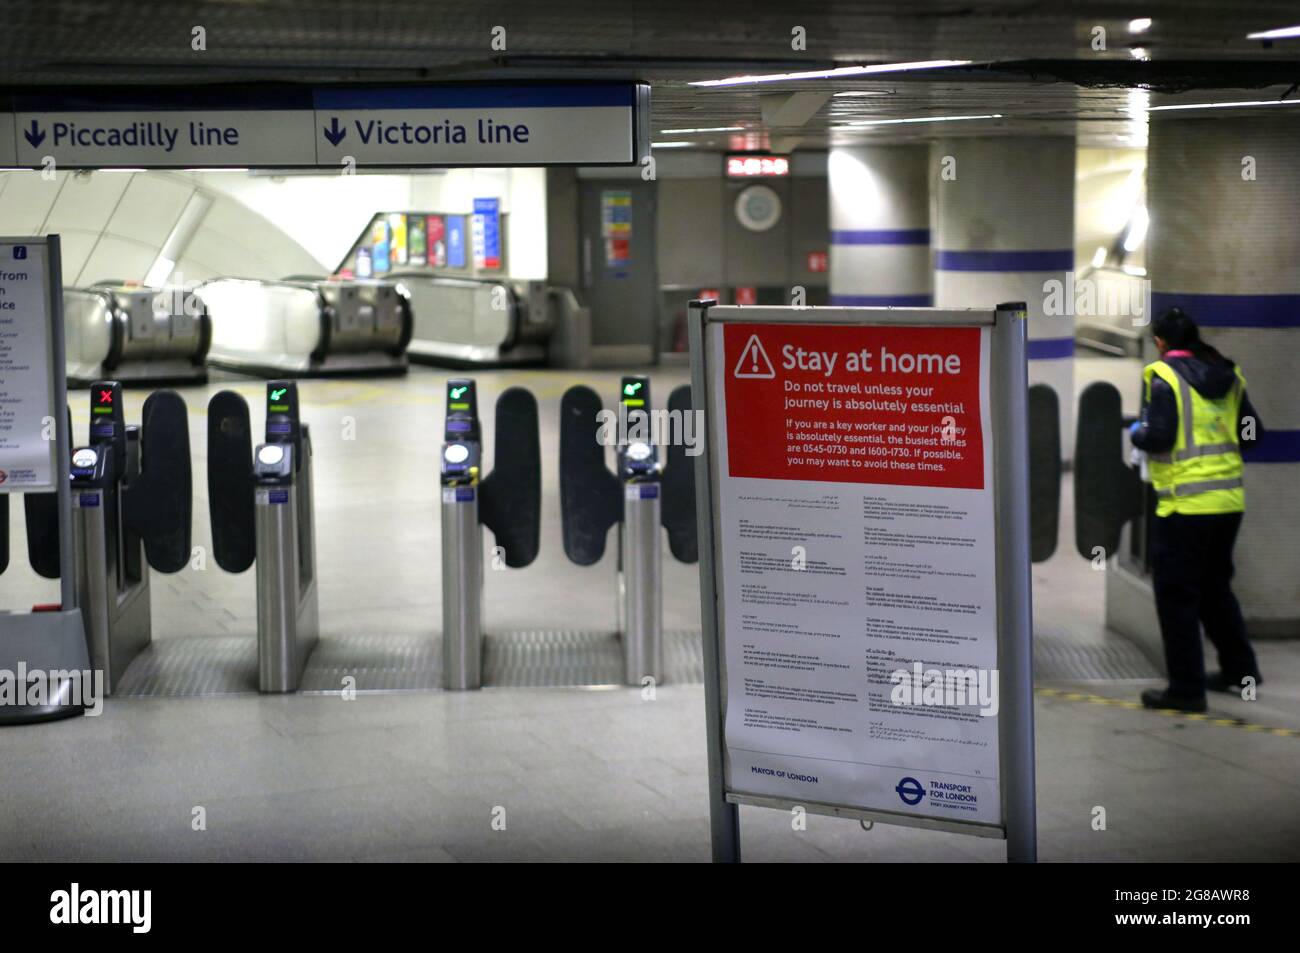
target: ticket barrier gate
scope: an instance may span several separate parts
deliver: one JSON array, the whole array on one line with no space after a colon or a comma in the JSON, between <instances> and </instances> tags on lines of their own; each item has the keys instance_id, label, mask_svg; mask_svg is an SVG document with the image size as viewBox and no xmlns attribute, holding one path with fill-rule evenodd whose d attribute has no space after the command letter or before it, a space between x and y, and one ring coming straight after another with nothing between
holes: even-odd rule
<instances>
[{"instance_id":1,"label":"ticket barrier gate","mask_svg":"<svg viewBox=\"0 0 1300 953\"><path fill-rule=\"evenodd\" d=\"M1059 406L1057 393L1047 384L1035 384L1028 389L1027 412L1029 432L1030 554L1032 562L1043 562L1054 554L1058 541L1062 463Z\"/></svg>"},{"instance_id":2,"label":"ticket barrier gate","mask_svg":"<svg viewBox=\"0 0 1300 953\"><path fill-rule=\"evenodd\" d=\"M537 401L528 390L514 386L501 394L496 405L493 473L484 478L481 429L478 414L475 382L471 379L449 379L446 386L447 406L441 460L442 655L444 687L450 690L478 689L482 682L482 616L483 560L480 522L492 530L506 567L521 568L531 564L539 552L541 496Z\"/></svg>"},{"instance_id":3,"label":"ticket barrier gate","mask_svg":"<svg viewBox=\"0 0 1300 953\"><path fill-rule=\"evenodd\" d=\"M239 394L227 390L212 397L208 410L208 479L214 558L224 571L240 574L256 562L257 624L259 691L288 692L297 690L308 658L318 639L318 623L311 443L308 427L300 422L297 388L292 380L267 381L265 442L252 449L248 404Z\"/></svg>"},{"instance_id":4,"label":"ticket barrier gate","mask_svg":"<svg viewBox=\"0 0 1300 953\"><path fill-rule=\"evenodd\" d=\"M1076 448L1074 464L1074 493L1076 548L1083 557L1093 559L1100 550L1108 558L1119 552L1124 528L1135 521L1133 555L1145 562L1146 521L1138 518L1151 510L1147 497L1148 492L1137 470L1125 460L1125 426L1120 393L1114 385L1099 381L1088 386L1081 394L1076 422Z\"/></svg>"},{"instance_id":5,"label":"ticket barrier gate","mask_svg":"<svg viewBox=\"0 0 1300 953\"><path fill-rule=\"evenodd\" d=\"M608 471L598 418L604 407L593 389L580 385L569 389L561 399L560 476L563 539L566 556L576 565L593 565L603 557L609 527L619 525L618 594L618 623L623 648L625 685L638 685L647 677L662 682L664 671L660 526L667 530L670 550L679 561L693 563L698 559L693 470L681 441L668 441L666 466L660 462L650 418L650 382L646 376L623 377L618 409L617 474ZM672 392L667 409L681 419L691 412L690 387L683 385Z\"/></svg>"},{"instance_id":6,"label":"ticket barrier gate","mask_svg":"<svg viewBox=\"0 0 1300 953\"><path fill-rule=\"evenodd\" d=\"M190 558L192 493L187 413L183 399L173 391L156 391L145 401L141 426L125 425L120 381L99 381L91 384L89 443L72 451L70 477L77 598L83 616L91 668L104 673L106 692L112 694L132 660L151 642L150 568L170 574L184 568ZM29 558L34 570L47 579L61 576L56 494L48 493L25 496Z\"/></svg>"}]
</instances>

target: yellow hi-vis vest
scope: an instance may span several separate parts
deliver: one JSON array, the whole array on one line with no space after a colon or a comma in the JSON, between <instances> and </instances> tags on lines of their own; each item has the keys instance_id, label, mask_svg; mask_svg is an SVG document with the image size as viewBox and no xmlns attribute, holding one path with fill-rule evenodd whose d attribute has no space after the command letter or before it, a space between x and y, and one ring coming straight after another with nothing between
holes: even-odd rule
<instances>
[{"instance_id":1,"label":"yellow hi-vis vest","mask_svg":"<svg viewBox=\"0 0 1300 953\"><path fill-rule=\"evenodd\" d=\"M1235 368L1236 382L1223 397L1213 400L1205 397L1180 376L1171 364L1158 360L1146 366L1143 373L1145 399L1150 402L1152 378L1159 375L1171 388L1177 404L1178 426L1175 444L1169 452L1149 455L1149 472L1157 497L1157 516L1167 516L1174 513L1196 515L1244 512L1243 464L1240 452L1240 436L1237 429L1246 382L1240 368Z\"/></svg>"}]
</instances>

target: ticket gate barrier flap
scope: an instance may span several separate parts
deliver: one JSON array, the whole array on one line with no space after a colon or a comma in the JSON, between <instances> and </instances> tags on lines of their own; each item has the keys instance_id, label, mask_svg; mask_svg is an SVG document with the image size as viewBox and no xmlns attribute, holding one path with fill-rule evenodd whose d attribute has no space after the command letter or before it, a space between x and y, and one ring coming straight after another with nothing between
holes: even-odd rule
<instances>
[{"instance_id":1,"label":"ticket gate barrier flap","mask_svg":"<svg viewBox=\"0 0 1300 953\"><path fill-rule=\"evenodd\" d=\"M661 475L662 499L661 514L662 524L668 535L670 552L678 561L689 564L698 562L698 531L695 508L695 478L693 461L688 457L684 440L669 442L666 452L666 463ZM691 387L682 384L671 392L668 402L668 410L684 422L692 411Z\"/></svg>"},{"instance_id":2,"label":"ticket gate barrier flap","mask_svg":"<svg viewBox=\"0 0 1300 953\"><path fill-rule=\"evenodd\" d=\"M619 479L609 471L605 461L605 448L596 438L597 416L604 406L595 391L584 385L577 385L566 391L561 400L560 453L560 483L563 546L567 557L579 566L595 565L603 557L609 528L623 519L623 491Z\"/></svg>"},{"instance_id":3,"label":"ticket gate barrier flap","mask_svg":"<svg viewBox=\"0 0 1300 953\"><path fill-rule=\"evenodd\" d=\"M479 520L493 532L497 545L504 549L505 564L512 568L524 568L535 560L540 549L541 465L537 402L532 393L522 387L511 387L501 394L496 403L493 470L479 485Z\"/></svg>"},{"instance_id":4,"label":"ticket gate barrier flap","mask_svg":"<svg viewBox=\"0 0 1300 953\"><path fill-rule=\"evenodd\" d=\"M29 562L33 570L43 578L56 579L60 577L60 557L58 497L57 492L25 493L23 499L26 527L26 537ZM72 434L71 411L67 408L68 434Z\"/></svg>"},{"instance_id":5,"label":"ticket gate barrier flap","mask_svg":"<svg viewBox=\"0 0 1300 953\"><path fill-rule=\"evenodd\" d=\"M187 409L184 401L176 392L156 391L145 401L142 413L139 454L139 475L124 486L125 524L144 541L146 557L150 566L163 573L174 573L185 567L191 555L192 501L192 478Z\"/></svg>"},{"instance_id":6,"label":"ticket gate barrier flap","mask_svg":"<svg viewBox=\"0 0 1300 953\"><path fill-rule=\"evenodd\" d=\"M256 538L254 506L254 484L249 406L242 396L232 391L222 391L212 397L208 406L208 482L210 517L214 558L221 569L231 573L242 573L252 566L256 555Z\"/></svg>"},{"instance_id":7,"label":"ticket gate barrier flap","mask_svg":"<svg viewBox=\"0 0 1300 953\"><path fill-rule=\"evenodd\" d=\"M48 579L57 579L60 575L60 550L58 530L58 502L56 493L45 492L23 494L29 562L37 574Z\"/></svg>"},{"instance_id":8,"label":"ticket gate barrier flap","mask_svg":"<svg viewBox=\"0 0 1300 953\"><path fill-rule=\"evenodd\" d=\"M1124 460L1124 422L1120 392L1110 383L1099 381L1089 385L1081 394L1076 422L1076 450L1074 460L1074 501L1077 551L1085 558L1092 559L1099 547L1109 558L1119 550L1122 527L1143 513L1143 488L1139 472Z\"/></svg>"},{"instance_id":9,"label":"ticket gate barrier flap","mask_svg":"<svg viewBox=\"0 0 1300 953\"><path fill-rule=\"evenodd\" d=\"M1059 403L1055 390L1047 384L1035 384L1028 389L1028 412L1030 549L1032 562L1041 562L1050 558L1056 549L1059 532L1060 492L1062 475Z\"/></svg>"}]
</instances>

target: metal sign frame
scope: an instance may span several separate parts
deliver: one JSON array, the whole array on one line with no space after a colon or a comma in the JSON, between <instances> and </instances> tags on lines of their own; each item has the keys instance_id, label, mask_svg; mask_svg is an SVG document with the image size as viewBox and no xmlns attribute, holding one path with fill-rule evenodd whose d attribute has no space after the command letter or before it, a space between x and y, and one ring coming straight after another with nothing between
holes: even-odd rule
<instances>
[{"instance_id":1,"label":"metal sign frame","mask_svg":"<svg viewBox=\"0 0 1300 953\"><path fill-rule=\"evenodd\" d=\"M741 861L739 806L743 804L789 810L797 806L811 813L1006 839L1008 862L1036 861L1036 836L1028 468L1026 306L1022 303L1002 304L991 310L913 309L838 307L718 306L713 300L693 300L689 305L688 324L694 410L705 415L705 452L696 458L697 508L712 855L715 862ZM992 450L997 640L999 679L999 787L1003 824L961 822L832 804L797 801L730 790L726 781L726 676L722 621L725 611L718 569L720 473L715 451L719 421L715 419L709 326L728 323L932 327L990 327L990 424L985 436Z\"/></svg>"}]
</instances>

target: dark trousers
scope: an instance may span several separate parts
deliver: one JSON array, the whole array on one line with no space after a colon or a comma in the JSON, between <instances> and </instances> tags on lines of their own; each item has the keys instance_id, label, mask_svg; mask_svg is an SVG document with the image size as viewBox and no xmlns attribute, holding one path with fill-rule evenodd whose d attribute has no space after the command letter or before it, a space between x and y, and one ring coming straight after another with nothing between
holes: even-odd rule
<instances>
[{"instance_id":1,"label":"dark trousers","mask_svg":"<svg viewBox=\"0 0 1300 953\"><path fill-rule=\"evenodd\" d=\"M1242 513L1204 515L1175 514L1155 518L1153 558L1154 588L1172 695L1196 697L1204 696L1206 683L1200 627L1217 651L1221 670L1234 684L1246 676L1258 676L1256 659L1249 642L1238 602L1230 587L1233 574L1232 551L1242 518Z\"/></svg>"}]
</instances>

